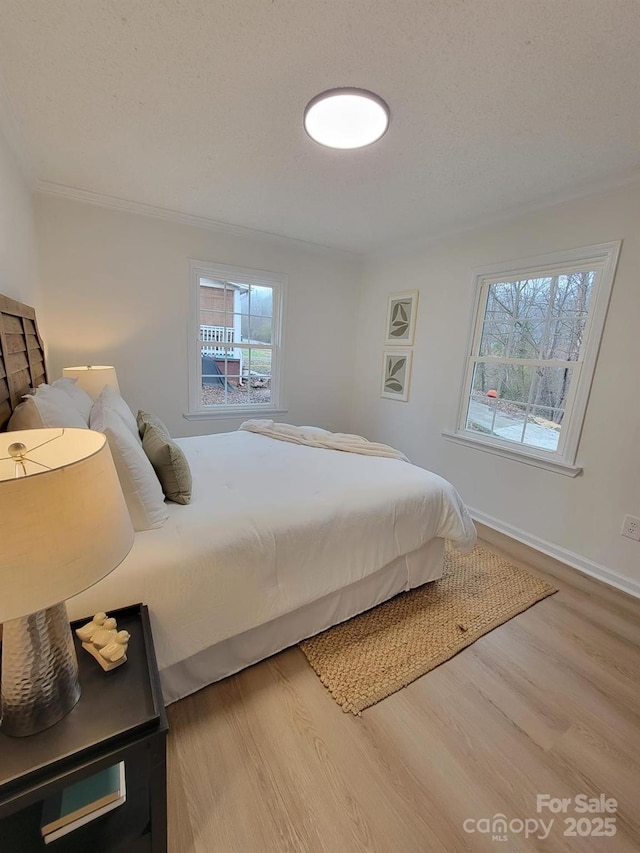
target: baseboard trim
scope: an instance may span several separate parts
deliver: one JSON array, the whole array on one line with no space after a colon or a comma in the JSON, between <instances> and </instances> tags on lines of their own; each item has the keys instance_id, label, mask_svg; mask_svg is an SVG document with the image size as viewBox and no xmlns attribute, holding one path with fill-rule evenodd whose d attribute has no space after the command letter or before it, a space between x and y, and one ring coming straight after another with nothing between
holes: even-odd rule
<instances>
[{"instance_id":1,"label":"baseboard trim","mask_svg":"<svg viewBox=\"0 0 640 853\"><path fill-rule=\"evenodd\" d=\"M589 576L618 589L640 599L640 582L621 575L607 568L576 553L542 539L519 528L497 519L475 508L469 507L469 512L474 520L504 535L565 564Z\"/></svg>"}]
</instances>

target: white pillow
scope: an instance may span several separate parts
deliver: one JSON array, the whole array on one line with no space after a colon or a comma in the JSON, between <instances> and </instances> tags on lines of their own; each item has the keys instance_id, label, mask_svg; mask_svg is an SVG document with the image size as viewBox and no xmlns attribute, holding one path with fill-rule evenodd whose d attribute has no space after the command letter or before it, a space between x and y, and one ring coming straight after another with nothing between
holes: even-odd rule
<instances>
[{"instance_id":1,"label":"white pillow","mask_svg":"<svg viewBox=\"0 0 640 853\"><path fill-rule=\"evenodd\" d=\"M141 446L141 441L136 418L128 405L118 392L114 391L110 386L105 386L93 405L108 408L113 411L119 416L136 440Z\"/></svg>"},{"instance_id":2,"label":"white pillow","mask_svg":"<svg viewBox=\"0 0 640 853\"><path fill-rule=\"evenodd\" d=\"M90 413L93 402L90 396L81 388L76 384L78 379L69 377L63 377L53 382L51 387L64 391L71 399L74 405L84 419L88 426Z\"/></svg>"},{"instance_id":3,"label":"white pillow","mask_svg":"<svg viewBox=\"0 0 640 853\"><path fill-rule=\"evenodd\" d=\"M136 531L146 530L160 527L169 518L161 485L139 441L134 438L120 416L113 410L105 405L98 398L91 409L91 428L104 433L108 442L133 525Z\"/></svg>"},{"instance_id":4,"label":"white pillow","mask_svg":"<svg viewBox=\"0 0 640 853\"><path fill-rule=\"evenodd\" d=\"M31 396L27 396L15 409L7 425L7 431L23 430L30 429L43 429L43 424L42 419L35 403Z\"/></svg>"},{"instance_id":5,"label":"white pillow","mask_svg":"<svg viewBox=\"0 0 640 853\"><path fill-rule=\"evenodd\" d=\"M42 384L38 387L33 395L27 395L23 398L25 402L17 407L7 429L11 430L37 428L89 428L87 423L71 400L70 396L63 391L46 384Z\"/></svg>"}]
</instances>

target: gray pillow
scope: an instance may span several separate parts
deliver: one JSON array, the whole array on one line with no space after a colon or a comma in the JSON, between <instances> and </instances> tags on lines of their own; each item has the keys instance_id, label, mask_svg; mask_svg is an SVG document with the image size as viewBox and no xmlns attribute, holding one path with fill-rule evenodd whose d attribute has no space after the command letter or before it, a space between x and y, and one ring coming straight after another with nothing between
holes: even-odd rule
<instances>
[{"instance_id":1,"label":"gray pillow","mask_svg":"<svg viewBox=\"0 0 640 853\"><path fill-rule=\"evenodd\" d=\"M147 422L142 439L142 446L154 469L167 499L180 504L189 504L191 499L192 477L188 462L181 448L156 426L151 423Z\"/></svg>"},{"instance_id":2,"label":"gray pillow","mask_svg":"<svg viewBox=\"0 0 640 853\"><path fill-rule=\"evenodd\" d=\"M168 429L162 421L154 415L139 409L137 416L137 425L141 439L144 435L147 425L154 425L160 432L164 434L166 438L170 438L170 434Z\"/></svg>"}]
</instances>

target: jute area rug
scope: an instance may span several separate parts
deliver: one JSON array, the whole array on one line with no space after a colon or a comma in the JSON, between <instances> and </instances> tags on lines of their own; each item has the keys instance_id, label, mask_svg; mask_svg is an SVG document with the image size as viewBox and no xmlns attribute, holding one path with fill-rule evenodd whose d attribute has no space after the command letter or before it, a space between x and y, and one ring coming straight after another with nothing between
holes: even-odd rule
<instances>
[{"instance_id":1,"label":"jute area rug","mask_svg":"<svg viewBox=\"0 0 640 853\"><path fill-rule=\"evenodd\" d=\"M301 643L300 647L320 679L343 710L357 715L449 659L487 633L556 591L551 585L484 548L477 545L469 555L462 555L446 543L442 579L397 596L373 609Z\"/></svg>"}]
</instances>

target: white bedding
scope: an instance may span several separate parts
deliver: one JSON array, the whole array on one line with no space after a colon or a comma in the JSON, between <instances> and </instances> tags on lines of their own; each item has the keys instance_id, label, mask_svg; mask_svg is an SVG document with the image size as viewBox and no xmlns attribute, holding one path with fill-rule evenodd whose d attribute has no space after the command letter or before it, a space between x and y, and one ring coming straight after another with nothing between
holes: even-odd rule
<instances>
[{"instance_id":1,"label":"white bedding","mask_svg":"<svg viewBox=\"0 0 640 853\"><path fill-rule=\"evenodd\" d=\"M134 548L122 564L101 582L68 602L70 617L75 618L139 601L149 605L153 620L155 645L160 670L186 659L216 643L263 624L363 578L436 537L448 537L464 551L475 543L475 527L454 488L439 476L401 461L301 446L245 431L177 440L190 462L193 476L193 497L190 506L168 504L169 518L163 528L137 533Z\"/></svg>"},{"instance_id":2,"label":"white bedding","mask_svg":"<svg viewBox=\"0 0 640 853\"><path fill-rule=\"evenodd\" d=\"M331 432L321 428L308 426L298 426L285 423L275 423L270 419L251 419L242 423L239 429L267 436L275 439L312 447L355 453L367 456L386 457L405 461L409 461L403 453L388 445L372 442L361 436L357 435Z\"/></svg>"}]
</instances>

